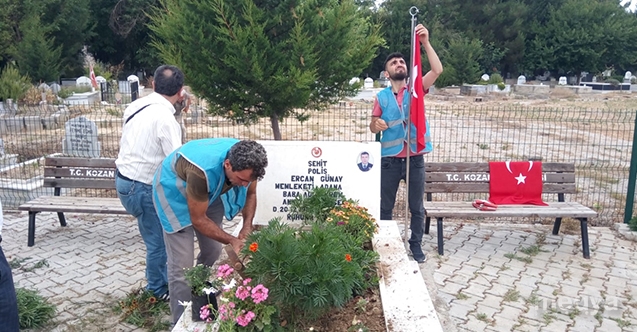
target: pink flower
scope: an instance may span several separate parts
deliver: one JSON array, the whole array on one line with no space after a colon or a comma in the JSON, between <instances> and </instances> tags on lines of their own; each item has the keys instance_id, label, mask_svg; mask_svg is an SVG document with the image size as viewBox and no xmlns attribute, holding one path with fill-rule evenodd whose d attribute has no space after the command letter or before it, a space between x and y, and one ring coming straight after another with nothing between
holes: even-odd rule
<instances>
[{"instance_id":1,"label":"pink flower","mask_svg":"<svg viewBox=\"0 0 637 332\"><path fill-rule=\"evenodd\" d=\"M229 264L225 264L220 266L219 266L218 270L217 277L221 278L225 278L231 275L234 271L235 270L228 265Z\"/></svg>"},{"instance_id":2,"label":"pink flower","mask_svg":"<svg viewBox=\"0 0 637 332\"><path fill-rule=\"evenodd\" d=\"M248 279L244 279L243 284L243 285L247 285L251 282L251 278L246 278Z\"/></svg>"},{"instance_id":3,"label":"pink flower","mask_svg":"<svg viewBox=\"0 0 637 332\"><path fill-rule=\"evenodd\" d=\"M236 319L237 323L245 328L256 315L251 311L249 311L243 315L239 315ZM241 311L244 312L246 311Z\"/></svg>"},{"instance_id":4,"label":"pink flower","mask_svg":"<svg viewBox=\"0 0 637 332\"><path fill-rule=\"evenodd\" d=\"M212 317L211 319L210 314L211 313L208 305L205 305L200 308L200 318L208 322L212 321Z\"/></svg>"},{"instance_id":5,"label":"pink flower","mask_svg":"<svg viewBox=\"0 0 637 332\"><path fill-rule=\"evenodd\" d=\"M269 290L261 284L259 284L253 289L252 290L252 297L255 304L257 304L261 302L266 300L268 298L268 294Z\"/></svg>"},{"instance_id":6,"label":"pink flower","mask_svg":"<svg viewBox=\"0 0 637 332\"><path fill-rule=\"evenodd\" d=\"M248 297L250 296L250 291L249 287L247 288L244 286L239 286L237 289L235 294L238 299L244 300Z\"/></svg>"}]
</instances>

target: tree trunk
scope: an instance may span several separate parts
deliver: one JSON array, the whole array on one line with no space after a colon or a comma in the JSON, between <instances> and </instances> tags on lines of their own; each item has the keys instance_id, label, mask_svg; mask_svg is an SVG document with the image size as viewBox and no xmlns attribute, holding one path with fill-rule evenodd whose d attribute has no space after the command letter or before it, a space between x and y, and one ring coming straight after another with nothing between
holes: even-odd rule
<instances>
[{"instance_id":1,"label":"tree trunk","mask_svg":"<svg viewBox=\"0 0 637 332\"><path fill-rule=\"evenodd\" d=\"M273 113L270 117L272 130L273 131L274 139L277 140L281 140L281 134L280 130L278 117L277 114Z\"/></svg>"}]
</instances>

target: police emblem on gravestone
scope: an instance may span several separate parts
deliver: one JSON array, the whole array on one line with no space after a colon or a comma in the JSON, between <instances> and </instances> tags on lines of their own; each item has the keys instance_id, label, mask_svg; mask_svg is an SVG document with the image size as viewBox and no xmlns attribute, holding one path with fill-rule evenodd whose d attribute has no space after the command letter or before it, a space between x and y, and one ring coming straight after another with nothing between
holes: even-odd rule
<instances>
[{"instance_id":1,"label":"police emblem on gravestone","mask_svg":"<svg viewBox=\"0 0 637 332\"><path fill-rule=\"evenodd\" d=\"M72 156L94 158L100 157L100 143L98 139L97 125L93 122L82 116L74 118L65 123L65 137L63 143L63 153Z\"/></svg>"}]
</instances>

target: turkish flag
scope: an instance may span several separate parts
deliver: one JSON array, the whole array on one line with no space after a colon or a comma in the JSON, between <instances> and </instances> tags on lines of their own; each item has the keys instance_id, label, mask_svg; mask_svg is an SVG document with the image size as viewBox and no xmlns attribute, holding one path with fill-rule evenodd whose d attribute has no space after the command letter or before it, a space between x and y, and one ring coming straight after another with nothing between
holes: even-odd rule
<instances>
[{"instance_id":1,"label":"turkish flag","mask_svg":"<svg viewBox=\"0 0 637 332\"><path fill-rule=\"evenodd\" d=\"M98 89L98 84L96 80L96 77L94 72L93 65L92 63L89 64L90 70L90 78L92 86L96 89Z\"/></svg>"},{"instance_id":2,"label":"turkish flag","mask_svg":"<svg viewBox=\"0 0 637 332\"><path fill-rule=\"evenodd\" d=\"M541 199L543 182L542 179L542 166L541 162L533 161L515 162L508 161L504 162L489 162L490 174L490 196L489 201L495 204L526 204L547 206Z\"/></svg>"},{"instance_id":3,"label":"turkish flag","mask_svg":"<svg viewBox=\"0 0 637 332\"><path fill-rule=\"evenodd\" d=\"M414 47L412 51L413 66L411 76L411 88L410 111L410 120L416 128L417 147L416 151L419 152L425 148L425 143L426 124L424 101L424 94L422 83L422 71L420 51L420 44L418 39L418 35L414 33Z\"/></svg>"}]
</instances>

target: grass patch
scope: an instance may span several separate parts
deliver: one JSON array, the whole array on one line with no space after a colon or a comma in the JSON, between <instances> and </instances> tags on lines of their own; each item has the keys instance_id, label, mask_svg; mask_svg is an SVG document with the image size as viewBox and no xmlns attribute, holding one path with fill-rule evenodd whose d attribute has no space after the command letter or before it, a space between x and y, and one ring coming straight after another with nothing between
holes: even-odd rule
<instances>
[{"instance_id":1,"label":"grass patch","mask_svg":"<svg viewBox=\"0 0 637 332\"><path fill-rule=\"evenodd\" d=\"M22 329L39 328L49 326L56 312L56 306L50 303L36 291L22 288L16 288L16 294L18 307L20 328Z\"/></svg>"},{"instance_id":2,"label":"grass patch","mask_svg":"<svg viewBox=\"0 0 637 332\"><path fill-rule=\"evenodd\" d=\"M532 261L533 261L531 257L527 257L519 256L515 254L511 253L508 253L504 255L506 258L513 259L527 263L532 263Z\"/></svg>"},{"instance_id":3,"label":"grass patch","mask_svg":"<svg viewBox=\"0 0 637 332\"><path fill-rule=\"evenodd\" d=\"M508 290L505 294L503 298L503 301L514 302L518 300L520 296L520 295L519 291L513 290Z\"/></svg>"},{"instance_id":4,"label":"grass patch","mask_svg":"<svg viewBox=\"0 0 637 332\"><path fill-rule=\"evenodd\" d=\"M534 291L525 301L527 304L534 305L538 305L540 302L540 300L537 295L536 295Z\"/></svg>"},{"instance_id":5,"label":"grass patch","mask_svg":"<svg viewBox=\"0 0 637 332\"><path fill-rule=\"evenodd\" d=\"M115 312L122 315L122 320L128 323L141 328L145 328L152 332L168 330L171 324L167 319L170 313L169 304L158 300L152 292L142 289L133 289L124 299L119 301L118 305L114 309Z\"/></svg>"},{"instance_id":6,"label":"grass patch","mask_svg":"<svg viewBox=\"0 0 637 332\"><path fill-rule=\"evenodd\" d=\"M530 256L536 256L541 250L539 246L537 245L533 245L528 247L522 247L519 251Z\"/></svg>"},{"instance_id":7,"label":"grass patch","mask_svg":"<svg viewBox=\"0 0 637 332\"><path fill-rule=\"evenodd\" d=\"M580 313L580 310L578 308L574 308L569 311L568 315L571 320L575 319Z\"/></svg>"},{"instance_id":8,"label":"grass patch","mask_svg":"<svg viewBox=\"0 0 637 332\"><path fill-rule=\"evenodd\" d=\"M627 327L631 325L631 323L629 321L618 318L608 318L610 319L616 322L617 322L618 326L621 328Z\"/></svg>"},{"instance_id":9,"label":"grass patch","mask_svg":"<svg viewBox=\"0 0 637 332\"><path fill-rule=\"evenodd\" d=\"M456 293L456 298L460 300L465 300L469 298L469 296L461 292L460 291L457 295Z\"/></svg>"}]
</instances>

